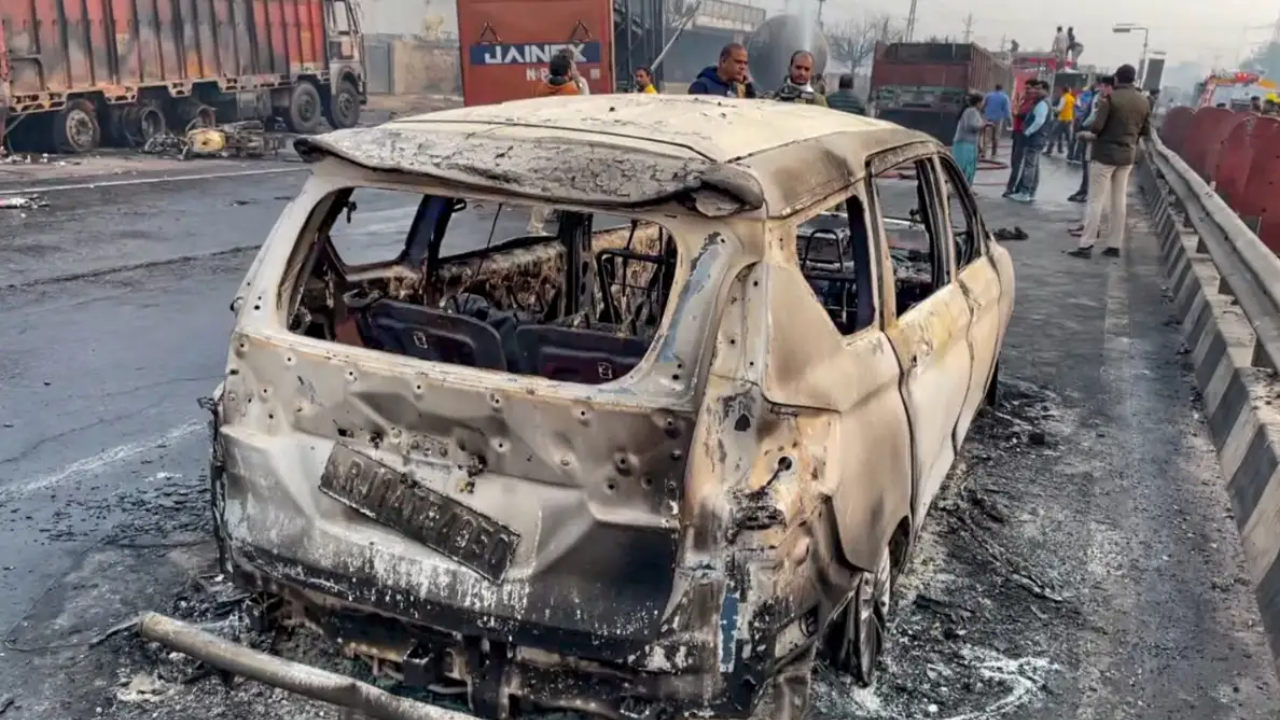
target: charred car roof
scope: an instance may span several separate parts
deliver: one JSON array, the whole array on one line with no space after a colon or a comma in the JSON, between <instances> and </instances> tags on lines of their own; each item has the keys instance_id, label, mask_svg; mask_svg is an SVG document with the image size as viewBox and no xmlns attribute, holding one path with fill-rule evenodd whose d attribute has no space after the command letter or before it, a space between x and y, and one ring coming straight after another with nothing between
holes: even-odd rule
<instances>
[{"instance_id":1,"label":"charred car roof","mask_svg":"<svg viewBox=\"0 0 1280 720\"><path fill-rule=\"evenodd\" d=\"M802 104L686 96L603 95L536 99L458 109L398 119L375 128L354 128L296 140L295 149L309 162L331 155L363 167L420 175L458 185L545 200L609 207L643 206L706 190L732 198L738 212L765 208L769 217L784 217L814 204L863 176L869 156L906 145L940 145L927 135L887 122Z\"/></svg>"}]
</instances>

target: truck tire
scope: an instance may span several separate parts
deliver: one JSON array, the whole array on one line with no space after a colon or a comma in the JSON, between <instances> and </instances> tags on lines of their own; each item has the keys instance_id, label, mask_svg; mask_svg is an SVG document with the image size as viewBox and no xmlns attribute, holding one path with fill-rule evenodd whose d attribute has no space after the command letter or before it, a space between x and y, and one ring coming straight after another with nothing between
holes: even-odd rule
<instances>
[{"instance_id":1,"label":"truck tire","mask_svg":"<svg viewBox=\"0 0 1280 720\"><path fill-rule=\"evenodd\" d=\"M87 100L77 99L69 102L65 108L57 113L53 120L53 143L55 151L62 154L88 153L97 149L101 146L102 133L95 106Z\"/></svg>"},{"instance_id":2,"label":"truck tire","mask_svg":"<svg viewBox=\"0 0 1280 720\"><path fill-rule=\"evenodd\" d=\"M286 124L292 132L300 134L311 134L318 130L322 117L322 102L319 92L313 84L303 81L294 86L284 118Z\"/></svg>"},{"instance_id":3,"label":"truck tire","mask_svg":"<svg viewBox=\"0 0 1280 720\"><path fill-rule=\"evenodd\" d=\"M176 110L178 130L184 133L197 128L211 128L217 126L217 118L215 108L193 99L189 99L180 103Z\"/></svg>"},{"instance_id":4,"label":"truck tire","mask_svg":"<svg viewBox=\"0 0 1280 720\"><path fill-rule=\"evenodd\" d=\"M165 134L168 128L167 118L160 105L154 101L143 101L138 103L125 106L115 106L111 109L106 126L107 136L114 145L127 148L143 148L152 137Z\"/></svg>"},{"instance_id":5,"label":"truck tire","mask_svg":"<svg viewBox=\"0 0 1280 720\"><path fill-rule=\"evenodd\" d=\"M359 120L361 110L359 94L355 85L350 80L342 80L338 85L325 109L326 120L333 129L343 129L355 127Z\"/></svg>"}]
</instances>

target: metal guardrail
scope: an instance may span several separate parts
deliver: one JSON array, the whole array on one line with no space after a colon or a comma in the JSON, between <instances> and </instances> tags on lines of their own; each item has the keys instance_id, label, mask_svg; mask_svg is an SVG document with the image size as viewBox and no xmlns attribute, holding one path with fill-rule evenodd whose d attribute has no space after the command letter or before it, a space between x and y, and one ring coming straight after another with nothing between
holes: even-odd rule
<instances>
[{"instance_id":1,"label":"metal guardrail","mask_svg":"<svg viewBox=\"0 0 1280 720\"><path fill-rule=\"evenodd\" d=\"M1187 218L1199 237L1197 252L1206 252L1222 277L1218 292L1234 297L1252 327L1256 337L1251 365L1280 371L1280 259L1198 175L1154 134L1146 143L1147 158L1157 177L1165 182L1185 212Z\"/></svg>"}]
</instances>

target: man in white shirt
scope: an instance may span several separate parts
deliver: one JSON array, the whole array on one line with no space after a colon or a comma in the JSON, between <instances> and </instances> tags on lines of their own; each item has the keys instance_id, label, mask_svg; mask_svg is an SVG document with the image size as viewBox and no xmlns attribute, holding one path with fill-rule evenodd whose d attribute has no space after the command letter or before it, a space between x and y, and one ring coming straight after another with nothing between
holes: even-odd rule
<instances>
[{"instance_id":1,"label":"man in white shirt","mask_svg":"<svg viewBox=\"0 0 1280 720\"><path fill-rule=\"evenodd\" d=\"M1059 62L1060 68L1067 60L1069 48L1069 39L1067 34L1062 26L1058 26L1052 46L1052 52L1054 56Z\"/></svg>"}]
</instances>

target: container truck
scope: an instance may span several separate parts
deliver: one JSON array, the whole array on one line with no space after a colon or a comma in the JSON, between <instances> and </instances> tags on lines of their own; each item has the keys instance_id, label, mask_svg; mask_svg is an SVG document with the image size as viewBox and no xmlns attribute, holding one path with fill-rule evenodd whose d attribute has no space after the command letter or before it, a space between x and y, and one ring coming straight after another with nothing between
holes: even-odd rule
<instances>
[{"instance_id":1,"label":"container truck","mask_svg":"<svg viewBox=\"0 0 1280 720\"><path fill-rule=\"evenodd\" d=\"M314 133L325 118L333 128L354 127L366 98L362 35L356 0L1 0L0 5L0 138L15 148L70 153L89 152L104 144L137 147L158 134L241 119L280 117L293 132Z\"/></svg>"},{"instance_id":2,"label":"container truck","mask_svg":"<svg viewBox=\"0 0 1280 720\"><path fill-rule=\"evenodd\" d=\"M871 97L876 116L928 134L947 144L952 142L957 122L968 94L989 92L998 83L1010 89L1012 77L1009 66L995 58L989 51L975 44L927 43L877 43L871 75Z\"/></svg>"}]
</instances>

